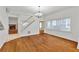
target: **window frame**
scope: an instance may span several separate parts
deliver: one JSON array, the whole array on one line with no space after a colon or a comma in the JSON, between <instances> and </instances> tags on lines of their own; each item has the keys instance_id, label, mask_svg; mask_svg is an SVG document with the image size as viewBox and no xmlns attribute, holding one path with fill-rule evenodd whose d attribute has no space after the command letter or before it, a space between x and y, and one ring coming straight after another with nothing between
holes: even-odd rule
<instances>
[{"instance_id":1,"label":"window frame","mask_svg":"<svg viewBox=\"0 0 79 59\"><path fill-rule=\"evenodd\" d=\"M50 26L48 28L46 25L46 28L50 30L63 31L70 32L71 30L71 18L70 17L67 17L63 18L54 20L48 20L47 23L50 22ZM68 23L66 19L70 19L68 20L69 22L69 28L65 28L67 27L67 23ZM54 25L51 24L53 23L51 22L56 21L56 26ZM64 21L65 23L66 24L63 23ZM58 23L57 24L57 22L58 22Z\"/></svg>"}]
</instances>

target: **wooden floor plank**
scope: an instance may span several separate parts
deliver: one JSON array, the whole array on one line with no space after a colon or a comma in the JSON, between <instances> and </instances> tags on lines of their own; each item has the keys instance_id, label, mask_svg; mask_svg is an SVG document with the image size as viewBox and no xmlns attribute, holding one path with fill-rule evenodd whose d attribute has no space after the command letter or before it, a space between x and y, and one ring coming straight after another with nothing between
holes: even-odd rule
<instances>
[{"instance_id":1,"label":"wooden floor plank","mask_svg":"<svg viewBox=\"0 0 79 59\"><path fill-rule=\"evenodd\" d=\"M71 41L70 41L66 39L61 38L47 34L42 34L38 35L26 36L24 37L18 38L14 40L8 41L10 42L6 42L1 49L2 52L6 52L4 51L9 52L75 52L79 51L77 48L76 50L77 44L78 43Z\"/></svg>"}]
</instances>

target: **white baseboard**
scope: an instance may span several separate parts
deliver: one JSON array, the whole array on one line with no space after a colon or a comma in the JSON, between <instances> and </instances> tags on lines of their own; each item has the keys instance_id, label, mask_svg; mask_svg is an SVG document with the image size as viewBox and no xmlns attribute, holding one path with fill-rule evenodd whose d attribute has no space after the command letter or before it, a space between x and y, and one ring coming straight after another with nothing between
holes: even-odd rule
<instances>
[{"instance_id":1,"label":"white baseboard","mask_svg":"<svg viewBox=\"0 0 79 59\"><path fill-rule=\"evenodd\" d=\"M72 40L72 39L61 36L48 33L47 34L59 37L69 40L76 42L79 42L76 40Z\"/></svg>"}]
</instances>

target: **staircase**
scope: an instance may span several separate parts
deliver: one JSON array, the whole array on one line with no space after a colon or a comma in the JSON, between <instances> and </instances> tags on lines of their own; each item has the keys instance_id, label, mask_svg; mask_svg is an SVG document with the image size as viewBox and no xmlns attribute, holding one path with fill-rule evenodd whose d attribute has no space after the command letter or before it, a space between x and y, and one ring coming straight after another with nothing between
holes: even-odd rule
<instances>
[{"instance_id":1,"label":"staircase","mask_svg":"<svg viewBox=\"0 0 79 59\"><path fill-rule=\"evenodd\" d=\"M34 22L36 21L32 19L34 17L32 16L31 16L27 18L28 19L22 22L23 26L22 32L23 31L27 28Z\"/></svg>"}]
</instances>

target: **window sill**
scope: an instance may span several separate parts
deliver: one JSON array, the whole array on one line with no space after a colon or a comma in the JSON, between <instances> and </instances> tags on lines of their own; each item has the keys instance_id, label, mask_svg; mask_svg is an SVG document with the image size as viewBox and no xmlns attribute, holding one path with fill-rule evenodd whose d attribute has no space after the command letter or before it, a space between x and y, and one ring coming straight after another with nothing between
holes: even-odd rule
<instances>
[{"instance_id":1,"label":"window sill","mask_svg":"<svg viewBox=\"0 0 79 59\"><path fill-rule=\"evenodd\" d=\"M55 31L66 32L72 32L68 30L69 31L64 30L52 29L47 29L45 30Z\"/></svg>"}]
</instances>

